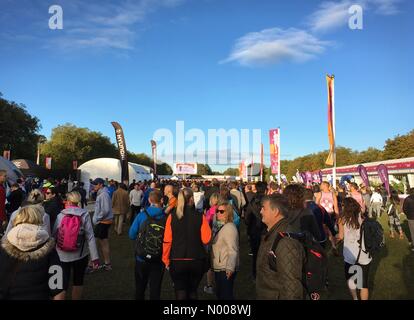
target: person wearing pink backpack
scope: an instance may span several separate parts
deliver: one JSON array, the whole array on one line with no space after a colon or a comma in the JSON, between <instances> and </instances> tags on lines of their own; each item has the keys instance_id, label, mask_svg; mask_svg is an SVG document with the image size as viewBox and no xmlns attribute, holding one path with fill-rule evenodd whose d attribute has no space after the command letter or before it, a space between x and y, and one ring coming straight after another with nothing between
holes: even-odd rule
<instances>
[{"instance_id":1,"label":"person wearing pink backpack","mask_svg":"<svg viewBox=\"0 0 414 320\"><path fill-rule=\"evenodd\" d=\"M69 286L70 278L73 269L73 276L72 300L80 300L82 295L84 275L89 262L89 254L94 269L98 269L99 265L99 257L94 234L91 218L87 210L79 207L81 200L81 195L77 192L71 192L67 194L67 204L64 210L58 216L53 231L53 235L56 240L56 250L60 259L63 272L63 291L55 297L55 300L64 300L66 296L66 292Z\"/></svg>"}]
</instances>

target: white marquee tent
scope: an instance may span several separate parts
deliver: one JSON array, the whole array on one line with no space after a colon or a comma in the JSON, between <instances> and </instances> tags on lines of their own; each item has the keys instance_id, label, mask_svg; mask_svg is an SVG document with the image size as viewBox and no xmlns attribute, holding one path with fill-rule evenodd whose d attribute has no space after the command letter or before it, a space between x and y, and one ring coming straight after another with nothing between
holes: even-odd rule
<instances>
[{"instance_id":1,"label":"white marquee tent","mask_svg":"<svg viewBox=\"0 0 414 320\"><path fill-rule=\"evenodd\" d=\"M112 179L116 181L121 182L121 164L119 159L109 158L98 158L86 162L78 168L81 172L81 180L85 185L85 189L89 191L89 179L101 178L110 180ZM129 179L131 183L134 178L137 182L147 180L151 180L153 176L148 168L135 163L129 162Z\"/></svg>"}]
</instances>

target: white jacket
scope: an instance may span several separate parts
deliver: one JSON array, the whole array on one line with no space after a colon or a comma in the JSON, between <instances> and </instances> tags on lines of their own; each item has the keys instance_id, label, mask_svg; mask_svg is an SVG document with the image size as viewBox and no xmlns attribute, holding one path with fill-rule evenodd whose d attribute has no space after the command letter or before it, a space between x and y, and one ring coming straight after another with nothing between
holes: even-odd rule
<instances>
[{"instance_id":1,"label":"white jacket","mask_svg":"<svg viewBox=\"0 0 414 320\"><path fill-rule=\"evenodd\" d=\"M211 259L212 257L212 267L214 271L224 271L228 270L233 272L238 270L239 266L239 236L238 231L234 223L229 222L223 226L215 237L212 242Z\"/></svg>"}]
</instances>

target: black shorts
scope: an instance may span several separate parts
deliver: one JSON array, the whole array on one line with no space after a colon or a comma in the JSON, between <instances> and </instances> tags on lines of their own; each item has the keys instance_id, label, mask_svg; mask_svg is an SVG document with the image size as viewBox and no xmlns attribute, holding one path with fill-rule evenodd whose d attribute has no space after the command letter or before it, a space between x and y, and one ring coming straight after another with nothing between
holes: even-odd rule
<instances>
[{"instance_id":1,"label":"black shorts","mask_svg":"<svg viewBox=\"0 0 414 320\"><path fill-rule=\"evenodd\" d=\"M85 256L85 257L79 260L71 262L61 262L61 265L63 273L63 288L66 292L69 287L69 285L72 269L73 271L73 286L83 286L84 278L85 271L88 264L89 256Z\"/></svg>"},{"instance_id":2,"label":"black shorts","mask_svg":"<svg viewBox=\"0 0 414 320\"><path fill-rule=\"evenodd\" d=\"M206 263L202 260L172 260L170 266L170 275L173 281L175 290L184 290L188 292L197 292L198 287L200 283L205 272L204 267Z\"/></svg>"},{"instance_id":3,"label":"black shorts","mask_svg":"<svg viewBox=\"0 0 414 320\"><path fill-rule=\"evenodd\" d=\"M109 224L108 224L99 223L95 226L94 231L95 238L100 239L108 239L109 231L111 225Z\"/></svg>"},{"instance_id":4,"label":"black shorts","mask_svg":"<svg viewBox=\"0 0 414 320\"><path fill-rule=\"evenodd\" d=\"M357 265L361 267L363 279L362 280L362 288L366 289L368 288L369 280L369 272L370 264L364 265ZM349 273L350 268L354 265L349 264L345 262L345 277L347 281L356 273Z\"/></svg>"}]
</instances>

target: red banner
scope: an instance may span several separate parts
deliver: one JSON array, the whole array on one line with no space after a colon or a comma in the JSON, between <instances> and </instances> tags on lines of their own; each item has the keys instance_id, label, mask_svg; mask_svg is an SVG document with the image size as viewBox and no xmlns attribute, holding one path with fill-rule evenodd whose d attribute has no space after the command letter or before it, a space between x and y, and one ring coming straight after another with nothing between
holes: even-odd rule
<instances>
[{"instance_id":1,"label":"red banner","mask_svg":"<svg viewBox=\"0 0 414 320\"><path fill-rule=\"evenodd\" d=\"M4 150L3 155L4 158L10 161L10 150Z\"/></svg>"},{"instance_id":2,"label":"red banner","mask_svg":"<svg viewBox=\"0 0 414 320\"><path fill-rule=\"evenodd\" d=\"M46 169L49 169L50 170L52 166L52 157L46 157L45 162Z\"/></svg>"},{"instance_id":3,"label":"red banner","mask_svg":"<svg viewBox=\"0 0 414 320\"><path fill-rule=\"evenodd\" d=\"M271 173L274 174L279 174L279 163L280 159L279 148L279 129L273 129L269 131L270 143L270 153L271 169Z\"/></svg>"}]
</instances>

